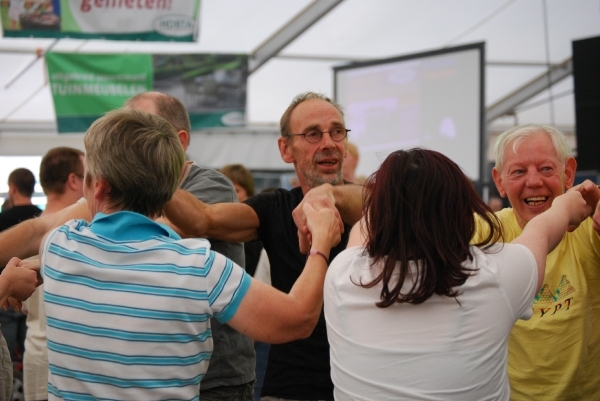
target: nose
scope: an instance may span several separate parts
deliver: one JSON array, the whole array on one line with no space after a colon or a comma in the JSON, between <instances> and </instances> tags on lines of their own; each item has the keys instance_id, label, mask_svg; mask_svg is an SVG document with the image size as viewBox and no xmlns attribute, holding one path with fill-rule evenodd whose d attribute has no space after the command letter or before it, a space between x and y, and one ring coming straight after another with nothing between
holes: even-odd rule
<instances>
[{"instance_id":1,"label":"nose","mask_svg":"<svg viewBox=\"0 0 600 401\"><path fill-rule=\"evenodd\" d=\"M527 171L526 181L526 185L530 187L537 187L542 185L542 178L541 174L536 170L538 169L531 169Z\"/></svg>"},{"instance_id":2,"label":"nose","mask_svg":"<svg viewBox=\"0 0 600 401\"><path fill-rule=\"evenodd\" d=\"M324 131L320 142L320 147L323 148L327 148L332 149L330 148L335 148L335 142L328 131Z\"/></svg>"}]
</instances>

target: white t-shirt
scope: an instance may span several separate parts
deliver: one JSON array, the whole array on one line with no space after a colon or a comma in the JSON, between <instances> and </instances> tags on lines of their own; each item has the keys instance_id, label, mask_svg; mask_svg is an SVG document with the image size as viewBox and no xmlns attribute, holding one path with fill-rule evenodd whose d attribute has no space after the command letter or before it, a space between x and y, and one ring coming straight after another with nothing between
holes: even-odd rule
<instances>
[{"instance_id":1,"label":"white t-shirt","mask_svg":"<svg viewBox=\"0 0 600 401\"><path fill-rule=\"evenodd\" d=\"M473 247L474 260L465 264L479 270L460 287L459 304L454 298L434 295L421 305L396 304L388 308L379 308L374 304L380 300L381 283L372 288L364 288L354 283L368 283L372 281L371 260L361 247L350 247L335 258L327 272L324 291L325 311L331 358L331 371L336 400L461 400L508 400L510 393L506 366L507 340L515 320L531 318L531 304L536 291L537 269L533 254L525 247L520 245L502 244L485 253ZM403 293L408 288L404 282Z\"/></svg>"}]
</instances>

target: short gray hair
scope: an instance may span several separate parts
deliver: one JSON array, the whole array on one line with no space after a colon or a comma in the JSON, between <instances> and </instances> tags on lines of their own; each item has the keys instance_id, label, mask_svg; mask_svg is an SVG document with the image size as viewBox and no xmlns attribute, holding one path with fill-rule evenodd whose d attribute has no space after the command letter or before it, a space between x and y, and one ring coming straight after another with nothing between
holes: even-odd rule
<instances>
[{"instance_id":1,"label":"short gray hair","mask_svg":"<svg viewBox=\"0 0 600 401\"><path fill-rule=\"evenodd\" d=\"M571 148L562 132L555 128L548 126L542 126L531 124L514 127L503 132L497 139L494 146L495 162L495 166L497 170L502 171L504 161L504 157L507 147L512 145L513 152L515 152L519 145L525 140L538 133L545 133L550 137L559 158L563 163L571 154Z\"/></svg>"},{"instance_id":2,"label":"short gray hair","mask_svg":"<svg viewBox=\"0 0 600 401\"><path fill-rule=\"evenodd\" d=\"M84 184L89 186L92 178L103 178L110 186L108 195L110 207L139 213L151 217L161 215L164 204L170 200L177 187L185 159L184 150L174 127L164 119L158 116L138 110L125 108L113 111L95 121L85 134L86 162L87 171Z\"/></svg>"},{"instance_id":3,"label":"short gray hair","mask_svg":"<svg viewBox=\"0 0 600 401\"><path fill-rule=\"evenodd\" d=\"M323 100L333 105L339 112L343 120L344 114L342 106L325 95L323 94L312 92L305 92L296 96L288 107L283 114L280 120L280 130L281 136L285 137L291 135L290 128L290 123L291 115L294 109L301 103L308 100L312 99L316 99Z\"/></svg>"}]
</instances>

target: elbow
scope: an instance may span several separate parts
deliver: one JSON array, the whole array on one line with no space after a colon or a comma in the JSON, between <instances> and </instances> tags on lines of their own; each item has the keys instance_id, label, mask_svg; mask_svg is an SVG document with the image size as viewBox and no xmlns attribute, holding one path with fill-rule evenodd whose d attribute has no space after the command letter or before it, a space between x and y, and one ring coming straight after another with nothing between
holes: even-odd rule
<instances>
[{"instance_id":1,"label":"elbow","mask_svg":"<svg viewBox=\"0 0 600 401\"><path fill-rule=\"evenodd\" d=\"M277 344L284 343L296 340L305 339L311 336L317 324L321 312L317 313L313 313L305 314L295 320L295 324L289 326L285 329L279 331L280 336L272 339L269 342L273 344Z\"/></svg>"},{"instance_id":2,"label":"elbow","mask_svg":"<svg viewBox=\"0 0 600 401\"><path fill-rule=\"evenodd\" d=\"M312 316L302 323L298 330L298 339L305 339L311 336L316 326L318 321L319 315L317 314L316 316Z\"/></svg>"}]
</instances>

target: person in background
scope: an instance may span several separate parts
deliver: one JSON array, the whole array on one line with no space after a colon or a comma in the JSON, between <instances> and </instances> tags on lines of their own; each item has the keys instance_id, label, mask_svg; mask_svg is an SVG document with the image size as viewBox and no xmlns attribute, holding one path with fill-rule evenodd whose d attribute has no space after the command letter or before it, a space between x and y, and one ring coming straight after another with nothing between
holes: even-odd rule
<instances>
[{"instance_id":1,"label":"person in background","mask_svg":"<svg viewBox=\"0 0 600 401\"><path fill-rule=\"evenodd\" d=\"M29 170L25 168L18 168L11 172L8 178L8 182L9 190L8 194L11 202L11 207L0 214L0 232L4 231L21 222L39 216L43 210L32 204L32 196L34 192L34 187L36 182L34 174ZM22 362L26 332L26 315L20 311L15 311L11 306L6 310L0 308L0 328L6 341L14 366L20 373L20 363ZM0 264L0 271L5 264Z\"/></svg>"},{"instance_id":2,"label":"person in background","mask_svg":"<svg viewBox=\"0 0 600 401\"><path fill-rule=\"evenodd\" d=\"M503 204L502 199L496 196L490 196L489 200L488 201L488 205L493 212L497 212L503 209Z\"/></svg>"},{"instance_id":3,"label":"person in background","mask_svg":"<svg viewBox=\"0 0 600 401\"><path fill-rule=\"evenodd\" d=\"M344 160L343 175L343 179L348 182L357 183L357 178L355 174L359 161L359 152L357 146L351 142L347 142L347 155Z\"/></svg>"},{"instance_id":4,"label":"person in background","mask_svg":"<svg viewBox=\"0 0 600 401\"><path fill-rule=\"evenodd\" d=\"M550 209L553 204L567 189L579 191L589 200L595 212L593 219L587 219L574 231L566 234L555 249L547 256L545 276L541 277L543 283L532 303L533 316L530 320L517 322L509 338L508 370L513 401L535 400L540 401L600 400L600 388L598 376L600 369L600 203L600 190L594 183L587 181L572 189L577 165L564 135L558 130L548 126L524 125L508 129L497 138L494 148L496 163L492 172L493 178L500 195L508 198L512 207L496 213L502 224L505 241L511 241L525 231L537 216ZM483 227L475 241L487 234Z\"/></svg>"},{"instance_id":5,"label":"person in background","mask_svg":"<svg viewBox=\"0 0 600 401\"><path fill-rule=\"evenodd\" d=\"M236 191L239 202L243 202L255 193L254 180L252 174L247 168L240 164L232 164L221 167L220 172L230 179ZM260 240L256 239L244 243L245 265L246 272L252 276L254 275L263 246Z\"/></svg>"},{"instance_id":6,"label":"person in background","mask_svg":"<svg viewBox=\"0 0 600 401\"><path fill-rule=\"evenodd\" d=\"M38 275L36 271L19 267L17 266L20 260L14 257L3 269L0 275L0 308L4 307L7 303L9 296L22 301L28 298L33 292L38 284ZM11 401L13 393L13 365L7 344L0 330L0 401Z\"/></svg>"},{"instance_id":7,"label":"person in background","mask_svg":"<svg viewBox=\"0 0 600 401\"><path fill-rule=\"evenodd\" d=\"M40 183L47 198L47 203L41 216L53 214L75 203L83 197L84 159L84 153L77 149L66 147L57 147L48 151L41 160L40 169ZM43 286L42 284L22 306L27 315L26 323L27 327L25 342L25 352L23 358L23 387L25 400L29 401L48 400L48 361L46 337L46 314L43 299Z\"/></svg>"},{"instance_id":8,"label":"person in background","mask_svg":"<svg viewBox=\"0 0 600 401\"><path fill-rule=\"evenodd\" d=\"M29 170L25 168L18 168L11 172L8 178L8 184L9 190L8 194L11 202L11 207L0 214L0 232L5 230L23 221L40 215L42 210L32 204L32 197L34 190L35 183L36 183L34 174Z\"/></svg>"},{"instance_id":9,"label":"person in background","mask_svg":"<svg viewBox=\"0 0 600 401\"><path fill-rule=\"evenodd\" d=\"M509 244L495 243L502 236L499 222L458 166L440 152L418 149L393 151L365 184L364 217L352 230L347 249L334 259L326 275L324 308L331 351L331 370L336 400L375 399L379 401L393 401L403 399L436 400L486 400L509 401L510 391L506 370L506 349L511 328L517 319L528 319L531 315L531 302L542 284L547 253L558 244L568 228L578 225L589 213L590 208L579 192L559 196L548 211L532 220L523 233ZM473 246L468 245L475 231L475 215L490 227L489 234Z\"/></svg>"},{"instance_id":10,"label":"person in background","mask_svg":"<svg viewBox=\"0 0 600 401\"><path fill-rule=\"evenodd\" d=\"M2 204L0 211L0 213L5 211L11 208L12 206L12 202L10 198L8 197L7 197Z\"/></svg>"}]
</instances>

